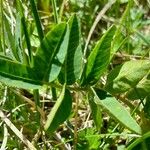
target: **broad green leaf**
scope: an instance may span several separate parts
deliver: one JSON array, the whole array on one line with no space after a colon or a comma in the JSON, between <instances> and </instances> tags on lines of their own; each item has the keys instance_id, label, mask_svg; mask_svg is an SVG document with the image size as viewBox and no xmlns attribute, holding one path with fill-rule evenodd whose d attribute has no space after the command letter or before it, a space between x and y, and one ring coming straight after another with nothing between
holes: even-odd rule
<instances>
[{"instance_id":1,"label":"broad green leaf","mask_svg":"<svg viewBox=\"0 0 150 150\"><path fill-rule=\"evenodd\" d=\"M113 94L123 93L133 88L136 88L137 84L146 76L150 69L150 61L148 60L133 60L126 62L122 65L118 66L113 70L110 73L107 78L107 83L106 81L105 89L109 92Z\"/></svg>"},{"instance_id":2,"label":"broad green leaf","mask_svg":"<svg viewBox=\"0 0 150 150\"><path fill-rule=\"evenodd\" d=\"M60 71L62 64L64 61L66 54L68 43L68 39L69 33L68 28L67 28L65 23L61 23L61 24L56 25L44 38L39 48L38 49L34 58L34 66L37 71L40 70L40 72L43 76L45 81L50 81L50 82L56 79Z\"/></svg>"},{"instance_id":3,"label":"broad green leaf","mask_svg":"<svg viewBox=\"0 0 150 150\"><path fill-rule=\"evenodd\" d=\"M72 106L72 98L70 93L69 90L65 89L65 84L60 95L52 109L49 114L47 118L46 125L45 123L44 129L50 133L54 132L59 126L61 124L68 118L71 112Z\"/></svg>"},{"instance_id":4,"label":"broad green leaf","mask_svg":"<svg viewBox=\"0 0 150 150\"><path fill-rule=\"evenodd\" d=\"M51 67L50 68L49 78L49 82L51 82L57 78L61 70L61 69L66 57L68 45L69 39L69 30L68 25L64 36L65 37L63 37L59 47L58 47L56 56L53 58Z\"/></svg>"},{"instance_id":5,"label":"broad green leaf","mask_svg":"<svg viewBox=\"0 0 150 150\"><path fill-rule=\"evenodd\" d=\"M89 57L88 58L85 73L85 77L84 77L82 85L85 83L89 84L87 83L93 84L97 82L102 74L103 74L107 67L109 63L110 59L110 54L111 42L113 38L116 28L115 26L111 26L98 42L92 51Z\"/></svg>"},{"instance_id":6,"label":"broad green leaf","mask_svg":"<svg viewBox=\"0 0 150 150\"><path fill-rule=\"evenodd\" d=\"M10 60L5 58L0 58L0 82L1 82L9 86L17 87L19 88L32 89L39 88L41 86L42 76L36 72L35 72L33 68L32 69L26 66L16 62Z\"/></svg>"},{"instance_id":7,"label":"broad green leaf","mask_svg":"<svg viewBox=\"0 0 150 150\"><path fill-rule=\"evenodd\" d=\"M93 92L95 96L95 103L101 106L106 112L112 116L117 120L123 125L130 130L136 133L141 134L141 129L140 127L136 122L131 116L129 112L113 97L106 97L105 99L101 100L98 96L94 89L92 89Z\"/></svg>"},{"instance_id":8,"label":"broad green leaf","mask_svg":"<svg viewBox=\"0 0 150 150\"><path fill-rule=\"evenodd\" d=\"M81 37L80 36L80 32L79 23L78 19L76 15L73 15L70 19L68 23L69 25L70 34L69 39L69 43L67 52L66 65L65 63L66 74L65 72L66 76L66 83L69 84L73 84L78 78L79 80L80 72L81 74L82 60L82 52L80 42Z\"/></svg>"}]
</instances>

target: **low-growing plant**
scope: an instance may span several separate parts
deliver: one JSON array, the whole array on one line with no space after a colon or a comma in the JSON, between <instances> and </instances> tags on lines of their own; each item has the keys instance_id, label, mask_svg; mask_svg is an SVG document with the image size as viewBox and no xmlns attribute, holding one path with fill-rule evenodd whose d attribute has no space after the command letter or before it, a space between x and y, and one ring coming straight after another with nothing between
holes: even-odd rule
<instances>
[{"instance_id":1,"label":"low-growing plant","mask_svg":"<svg viewBox=\"0 0 150 150\"><path fill-rule=\"evenodd\" d=\"M1 0L0 47L0 80L1 84L0 95L1 99L0 103L1 107L0 111L1 125L0 132L2 133L0 138L2 142L1 149L24 149L26 147L32 150L37 149L87 149L91 150L106 149L136 149L137 145L141 149L148 149L150 136L149 127L150 105L149 101L150 97L149 93L150 89L150 64L148 48L150 43L138 29L143 26L137 21L141 19L142 13L138 12L134 1L112 1L103 3L104 6L95 19L93 25L86 25L80 17L83 16L85 20L87 16L81 13L87 10L81 10L75 13L69 11L68 5L72 5L71 9L77 10L84 5L88 7L92 3L92 8L98 10L100 6L89 0L87 2L65 1L59 2L51 0L51 6L48 1L36 1L32 0L25 2L18 0L10 2ZM102 17L109 20L114 20L108 15L108 19L105 13L116 4L117 10L112 9L111 12L121 11L119 6L124 9L121 19L112 23L107 23L107 29L101 31L103 33L99 39L95 38L92 41L91 37ZM143 52L137 50L136 42L131 42L135 38L143 43L138 46ZM90 24L95 15L89 18ZM90 32L86 41L87 32L90 28ZM52 8L51 14L47 11ZM42 12L48 13L49 17ZM66 13L62 13L66 8ZM131 56L138 53L140 55ZM141 47L144 42L144 48ZM50 20L54 20L52 24Z\"/></svg>"}]
</instances>

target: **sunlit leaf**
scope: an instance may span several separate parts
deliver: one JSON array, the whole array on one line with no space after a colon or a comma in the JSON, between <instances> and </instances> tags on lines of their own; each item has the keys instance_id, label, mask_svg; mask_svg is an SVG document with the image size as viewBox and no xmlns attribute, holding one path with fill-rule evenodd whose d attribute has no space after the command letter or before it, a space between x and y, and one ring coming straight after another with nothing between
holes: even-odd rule
<instances>
[{"instance_id":1,"label":"sunlit leaf","mask_svg":"<svg viewBox=\"0 0 150 150\"><path fill-rule=\"evenodd\" d=\"M131 116L129 112L127 111L125 107L124 107L113 97L106 97L105 99L101 100L98 96L94 89L93 88L93 92L95 96L95 100L96 104L100 105L106 112L112 116L117 120L124 126L130 130L136 133L141 134L141 129L140 127L136 122Z\"/></svg>"},{"instance_id":2,"label":"sunlit leaf","mask_svg":"<svg viewBox=\"0 0 150 150\"><path fill-rule=\"evenodd\" d=\"M116 28L115 26L111 26L107 31L98 42L92 51L89 57L88 58L85 72L85 76L82 83L84 86L84 83L91 84L93 84L97 82L102 74L103 74L107 67L109 63L110 59L110 54L111 42L115 32Z\"/></svg>"},{"instance_id":3,"label":"sunlit leaf","mask_svg":"<svg viewBox=\"0 0 150 150\"><path fill-rule=\"evenodd\" d=\"M69 43L67 52L67 56L66 61L67 61L65 66L66 72L66 79L67 84L71 84L73 83L79 78L81 70L82 64L82 55L80 41L81 37L80 36L80 32L79 23L78 19L76 15L75 15L71 17L68 23L69 24L70 34L69 39Z\"/></svg>"},{"instance_id":4,"label":"sunlit leaf","mask_svg":"<svg viewBox=\"0 0 150 150\"><path fill-rule=\"evenodd\" d=\"M141 80L146 76L150 69L150 61L148 60L132 60L127 62L126 62L122 65L118 66L113 70L110 73L107 78L107 82L105 88L107 91L113 94L116 94L125 92L133 88L137 88L136 87Z\"/></svg>"},{"instance_id":5,"label":"sunlit leaf","mask_svg":"<svg viewBox=\"0 0 150 150\"><path fill-rule=\"evenodd\" d=\"M34 66L37 71L41 70L40 71L46 81L50 81L50 82L56 79L60 71L66 55L68 44L68 39L69 33L68 28L67 28L65 23L61 23L61 24L56 25L44 38L39 48L38 49L36 54L34 58Z\"/></svg>"},{"instance_id":6,"label":"sunlit leaf","mask_svg":"<svg viewBox=\"0 0 150 150\"><path fill-rule=\"evenodd\" d=\"M128 96L126 97L132 100L139 99L143 99L150 94L149 91L150 93L150 74L148 78L148 76L146 76L141 80L139 82L134 88L132 88L128 91L127 92L126 96Z\"/></svg>"}]
</instances>

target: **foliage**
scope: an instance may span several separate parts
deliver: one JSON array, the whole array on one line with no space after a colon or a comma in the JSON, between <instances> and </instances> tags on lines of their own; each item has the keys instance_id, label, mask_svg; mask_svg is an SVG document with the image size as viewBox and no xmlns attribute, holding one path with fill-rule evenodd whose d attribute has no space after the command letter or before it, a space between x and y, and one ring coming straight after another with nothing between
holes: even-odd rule
<instances>
[{"instance_id":1,"label":"foliage","mask_svg":"<svg viewBox=\"0 0 150 150\"><path fill-rule=\"evenodd\" d=\"M20 0L12 1L5 1L1 0L0 3L0 117L1 121L0 126L0 133L1 149L68 149L96 149L136 149L137 147L141 149L148 149L150 137L150 114L149 110L150 106L150 63L149 56L150 38L149 29L150 20L148 20L149 9L150 5L149 1L114 0L114 1L87 0L79 1L72 0L68 1L62 0L36 0L24 1ZM90 36L90 42L87 41Z\"/></svg>"}]
</instances>

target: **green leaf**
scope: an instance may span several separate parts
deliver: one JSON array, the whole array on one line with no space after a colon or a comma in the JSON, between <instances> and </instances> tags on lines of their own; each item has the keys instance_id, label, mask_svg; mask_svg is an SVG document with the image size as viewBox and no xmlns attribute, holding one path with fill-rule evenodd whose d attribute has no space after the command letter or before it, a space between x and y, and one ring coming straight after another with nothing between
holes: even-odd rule
<instances>
[{"instance_id":1,"label":"green leaf","mask_svg":"<svg viewBox=\"0 0 150 150\"><path fill-rule=\"evenodd\" d=\"M0 40L0 53L4 51L3 50L1 39Z\"/></svg>"},{"instance_id":2,"label":"green leaf","mask_svg":"<svg viewBox=\"0 0 150 150\"><path fill-rule=\"evenodd\" d=\"M32 69L26 66L16 62L10 60L5 58L0 58L0 82L1 82L9 86L17 87L20 88L31 89L35 89L40 88L41 84L42 76L36 72L35 72L33 68Z\"/></svg>"},{"instance_id":3,"label":"green leaf","mask_svg":"<svg viewBox=\"0 0 150 150\"><path fill-rule=\"evenodd\" d=\"M68 118L71 112L72 106L72 98L70 93L69 90L65 89L65 84L60 95L52 109L47 118L46 125L45 123L44 129L50 133L54 132L59 126L61 124Z\"/></svg>"},{"instance_id":4,"label":"green leaf","mask_svg":"<svg viewBox=\"0 0 150 150\"><path fill-rule=\"evenodd\" d=\"M23 6L20 0L15 1L17 2L17 9L19 12L21 20L21 23L24 34L26 44L28 53L28 55L24 52L26 51L23 51L24 61L26 65L33 66L33 56L31 48L30 38L27 30L27 24L25 19Z\"/></svg>"},{"instance_id":5,"label":"green leaf","mask_svg":"<svg viewBox=\"0 0 150 150\"><path fill-rule=\"evenodd\" d=\"M69 84L73 84L78 78L79 80L80 72L81 74L82 60L82 52L80 42L81 37L80 36L79 22L77 17L78 16L74 15L70 18L69 23L68 21L70 31L69 42L67 53L66 66L65 64L66 74L66 83Z\"/></svg>"},{"instance_id":6,"label":"green leaf","mask_svg":"<svg viewBox=\"0 0 150 150\"><path fill-rule=\"evenodd\" d=\"M126 62L122 65L118 66L113 70L110 73L107 78L107 83L106 81L105 89L109 92L113 94L116 94L123 93L133 88L136 88L137 84L146 76L150 69L150 61L148 60L132 60L127 62Z\"/></svg>"},{"instance_id":7,"label":"green leaf","mask_svg":"<svg viewBox=\"0 0 150 150\"><path fill-rule=\"evenodd\" d=\"M144 76L144 78L140 80L138 84L133 88L132 87L129 91L128 90L126 95L128 99L134 100L139 99L143 99L150 94L149 92L150 90L150 73L148 78L148 76Z\"/></svg>"},{"instance_id":8,"label":"green leaf","mask_svg":"<svg viewBox=\"0 0 150 150\"><path fill-rule=\"evenodd\" d=\"M123 125L130 130L138 134L141 134L141 129L140 127L136 122L131 116L127 110L113 97L106 97L105 99L101 100L100 99L94 89L92 89L93 92L95 96L95 100L96 104L100 105L106 112L112 116L117 120Z\"/></svg>"},{"instance_id":9,"label":"green leaf","mask_svg":"<svg viewBox=\"0 0 150 150\"><path fill-rule=\"evenodd\" d=\"M93 94L89 94L88 96L88 100L90 105L91 110L93 119L95 124L98 131L100 131L102 124L102 112L100 106L95 103L93 99L94 99L93 96Z\"/></svg>"},{"instance_id":10,"label":"green leaf","mask_svg":"<svg viewBox=\"0 0 150 150\"><path fill-rule=\"evenodd\" d=\"M16 50L17 60L22 63L23 63L23 52L22 45L23 41L22 34L21 18L19 13L17 13L16 16L16 21L15 36L15 46Z\"/></svg>"},{"instance_id":11,"label":"green leaf","mask_svg":"<svg viewBox=\"0 0 150 150\"><path fill-rule=\"evenodd\" d=\"M18 60L18 57L15 46L15 41L11 31L10 25L6 17L4 15L5 29L6 33L5 31L5 37L6 41L8 44L8 46L10 50L11 57L15 59L16 60Z\"/></svg>"},{"instance_id":12,"label":"green leaf","mask_svg":"<svg viewBox=\"0 0 150 150\"><path fill-rule=\"evenodd\" d=\"M41 42L44 36L43 30L42 29L42 25L39 17L37 8L34 0L30 0L31 7L34 18L36 25L39 37L39 38Z\"/></svg>"},{"instance_id":13,"label":"green leaf","mask_svg":"<svg viewBox=\"0 0 150 150\"><path fill-rule=\"evenodd\" d=\"M34 58L34 66L37 71L40 70L40 72L43 76L45 81L49 81L50 82L56 79L61 69L61 67L63 63L66 56L68 44L69 37L68 39L69 33L67 26L66 28L66 23L62 23L57 25L44 37L44 38L39 48L38 49Z\"/></svg>"},{"instance_id":14,"label":"green leaf","mask_svg":"<svg viewBox=\"0 0 150 150\"><path fill-rule=\"evenodd\" d=\"M115 26L111 26L98 42L88 58L85 73L85 77L84 77L82 85L85 83L89 84L87 83L93 84L97 82L102 74L103 74L107 67L109 63L110 59L110 54L111 42L115 32L116 28Z\"/></svg>"},{"instance_id":15,"label":"green leaf","mask_svg":"<svg viewBox=\"0 0 150 150\"><path fill-rule=\"evenodd\" d=\"M61 69L66 57L68 45L69 39L69 28L67 25L66 31L64 37L63 37L59 47L58 47L57 51L58 51L56 55L53 59L52 64L50 68L49 78L49 82L51 82L57 78L61 70Z\"/></svg>"}]
</instances>

